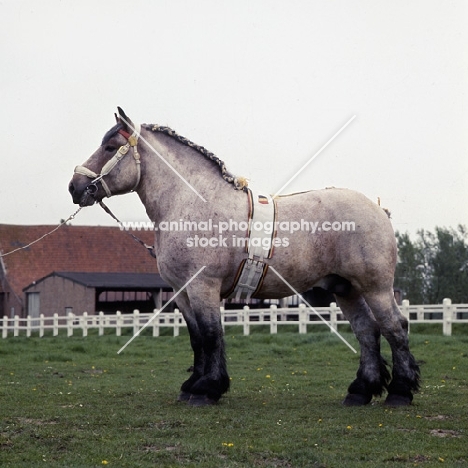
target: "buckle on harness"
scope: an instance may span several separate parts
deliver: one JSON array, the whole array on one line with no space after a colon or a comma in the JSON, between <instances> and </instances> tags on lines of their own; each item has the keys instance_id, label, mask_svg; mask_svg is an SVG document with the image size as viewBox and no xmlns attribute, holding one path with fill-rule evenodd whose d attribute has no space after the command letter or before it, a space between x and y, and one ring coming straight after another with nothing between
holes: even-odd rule
<instances>
[{"instance_id":1,"label":"buckle on harness","mask_svg":"<svg viewBox=\"0 0 468 468\"><path fill-rule=\"evenodd\" d=\"M130 146L128 143L119 148L117 153L116 155L117 159L121 159L129 150ZM120 157L119 155L120 153Z\"/></svg>"}]
</instances>

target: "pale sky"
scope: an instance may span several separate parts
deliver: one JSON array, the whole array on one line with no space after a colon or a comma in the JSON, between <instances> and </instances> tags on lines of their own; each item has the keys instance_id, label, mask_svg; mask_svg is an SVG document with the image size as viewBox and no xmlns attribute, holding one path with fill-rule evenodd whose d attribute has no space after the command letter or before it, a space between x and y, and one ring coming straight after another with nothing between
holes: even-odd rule
<instances>
[{"instance_id":1,"label":"pale sky","mask_svg":"<svg viewBox=\"0 0 468 468\"><path fill-rule=\"evenodd\" d=\"M412 234L421 228L468 226L468 27L468 2L459 0L384 1L250 0L142 0L136 1L0 0L0 61L1 142L0 224L56 224L76 210L66 189L74 168L94 152L106 131L113 125L115 108L120 105L134 122L165 124L222 158L231 172L249 178L251 185L274 193L355 114L353 122L311 163L283 193L334 186L357 190L391 210L394 229ZM145 209L135 194L112 198L107 203L123 221L146 221ZM97 205L81 211L73 224L108 225L116 224Z\"/></svg>"}]
</instances>

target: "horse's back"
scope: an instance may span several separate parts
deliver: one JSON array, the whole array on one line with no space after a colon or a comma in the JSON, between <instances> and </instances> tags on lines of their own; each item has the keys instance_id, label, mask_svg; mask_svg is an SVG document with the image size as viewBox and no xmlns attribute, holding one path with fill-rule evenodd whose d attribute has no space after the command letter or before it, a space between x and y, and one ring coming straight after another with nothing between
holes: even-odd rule
<instances>
[{"instance_id":1,"label":"horse's back","mask_svg":"<svg viewBox=\"0 0 468 468\"><path fill-rule=\"evenodd\" d=\"M282 245L286 245L283 239L287 238L288 249L279 248L275 250L276 259L279 265L289 264L294 258L294 269L300 277L319 277L329 274L336 274L360 284L365 277L367 282L373 278L380 278L385 283L392 283L394 269L396 262L396 244L394 232L387 213L379 206L360 193L349 189L330 188L299 193L277 198L277 236L282 238ZM296 255L289 255L293 250Z\"/></svg>"},{"instance_id":2,"label":"horse's back","mask_svg":"<svg viewBox=\"0 0 468 468\"><path fill-rule=\"evenodd\" d=\"M388 220L388 213L363 194L359 192L349 189L332 187L318 190L314 190L277 197L276 201L279 208L279 216L283 213L292 217L302 216L306 215L311 217L310 221L331 222L349 220L353 217L357 220L362 221L366 220L370 222L374 221L391 226Z\"/></svg>"}]
</instances>

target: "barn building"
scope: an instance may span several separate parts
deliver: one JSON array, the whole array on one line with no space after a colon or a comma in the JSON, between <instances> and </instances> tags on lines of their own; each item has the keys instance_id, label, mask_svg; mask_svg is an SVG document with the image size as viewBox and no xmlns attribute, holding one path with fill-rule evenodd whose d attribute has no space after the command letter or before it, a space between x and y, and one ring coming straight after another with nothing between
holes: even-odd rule
<instances>
[{"instance_id":1,"label":"barn building","mask_svg":"<svg viewBox=\"0 0 468 468\"><path fill-rule=\"evenodd\" d=\"M118 227L82 226L64 225L51 235L24 249L0 258L0 316L37 316L42 313L45 317L57 313L64 316L69 310L79 315L86 310L90 315L100 311L113 312L118 311L127 312L137 308L142 312L151 311L156 307L161 307L172 295L172 290L162 279L158 273L156 260L140 245ZM29 226L0 224L0 252L4 254L26 245L52 230L54 226ZM153 244L153 232L142 231L138 235L146 244Z\"/></svg>"},{"instance_id":2,"label":"barn building","mask_svg":"<svg viewBox=\"0 0 468 468\"><path fill-rule=\"evenodd\" d=\"M147 273L103 273L81 272L54 272L49 275L27 286L24 290L26 301L27 314L34 318L47 310L47 315L56 313L62 315L71 312L81 314L85 311L92 314L96 312L114 313L118 310L123 313L132 313L136 308L141 312L152 312L155 308L161 308L172 295L172 290L162 279L159 274ZM173 310L169 306L166 310Z\"/></svg>"}]
</instances>

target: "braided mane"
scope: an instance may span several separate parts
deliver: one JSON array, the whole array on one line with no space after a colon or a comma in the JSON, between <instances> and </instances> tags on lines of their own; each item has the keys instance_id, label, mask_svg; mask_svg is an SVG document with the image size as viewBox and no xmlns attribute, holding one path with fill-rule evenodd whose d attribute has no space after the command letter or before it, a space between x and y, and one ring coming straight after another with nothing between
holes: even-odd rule
<instances>
[{"instance_id":1,"label":"braided mane","mask_svg":"<svg viewBox=\"0 0 468 468\"><path fill-rule=\"evenodd\" d=\"M167 126L151 125L144 125L145 128L154 132L159 132L167 135L173 138L187 146L194 149L208 159L212 161L219 166L222 178L229 183L234 185L236 190L240 190L246 188L248 184L247 178L241 177L236 177L227 170L225 163L214 154L202 146L196 144L179 134Z\"/></svg>"}]
</instances>

